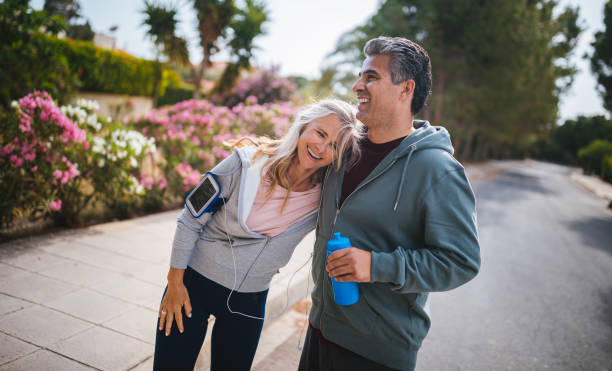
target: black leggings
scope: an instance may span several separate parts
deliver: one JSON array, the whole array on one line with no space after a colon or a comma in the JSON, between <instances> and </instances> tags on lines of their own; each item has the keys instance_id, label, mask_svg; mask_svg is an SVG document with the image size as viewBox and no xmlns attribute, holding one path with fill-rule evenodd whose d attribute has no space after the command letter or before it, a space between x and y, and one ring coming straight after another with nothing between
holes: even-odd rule
<instances>
[{"instance_id":1,"label":"black leggings","mask_svg":"<svg viewBox=\"0 0 612 371\"><path fill-rule=\"evenodd\" d=\"M242 371L250 370L259 340L264 321L230 313L226 304L230 290L219 284L208 279L187 266L183 280L189 294L192 307L192 317L188 318L183 314L184 331L181 335L174 321L170 336L165 336L165 330L160 331L158 319L153 369L158 371L165 370L193 370L206 334L208 317L212 314L216 317L212 331L211 344L211 371L220 370L231 370ZM263 318L265 313L265 306L268 290L260 292L250 293L233 292L229 304L232 311Z\"/></svg>"}]
</instances>

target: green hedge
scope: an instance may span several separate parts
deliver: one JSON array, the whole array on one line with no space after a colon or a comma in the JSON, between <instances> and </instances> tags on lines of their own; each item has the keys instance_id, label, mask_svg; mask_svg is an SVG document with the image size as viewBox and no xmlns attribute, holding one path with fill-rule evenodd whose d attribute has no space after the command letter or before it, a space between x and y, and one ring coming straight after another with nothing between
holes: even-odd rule
<instances>
[{"instance_id":1,"label":"green hedge","mask_svg":"<svg viewBox=\"0 0 612 371\"><path fill-rule=\"evenodd\" d=\"M34 90L49 90L62 104L77 90L107 93L152 96L157 75L161 77L160 94L164 93L165 87L172 81L180 80L178 74L171 70L165 70L161 73L162 66L156 62L137 58L119 51L106 50L95 46L90 42L58 38L42 34L36 34L31 37L26 44L17 42L1 46L0 68L3 72L0 82L0 105L8 107L10 102Z\"/></svg>"},{"instance_id":2,"label":"green hedge","mask_svg":"<svg viewBox=\"0 0 612 371\"><path fill-rule=\"evenodd\" d=\"M160 67L156 62L137 58L118 51L103 49L95 46L90 42L67 39L60 39L52 37L46 37L54 46L58 53L65 55L71 69L78 77L81 83L80 90L121 94L150 96L153 92L153 86L155 79L155 75Z\"/></svg>"},{"instance_id":3,"label":"green hedge","mask_svg":"<svg viewBox=\"0 0 612 371\"><path fill-rule=\"evenodd\" d=\"M587 146L578 151L578 157L582 166L586 173L593 173L607 180L612 178L609 173L612 169L609 167L612 166L610 159L612 156L612 142L603 140L594 140Z\"/></svg>"},{"instance_id":4,"label":"green hedge","mask_svg":"<svg viewBox=\"0 0 612 371\"><path fill-rule=\"evenodd\" d=\"M194 87L191 85L185 85L183 86L170 86L166 87L165 92L159 99L156 106L170 105L186 100L192 99L193 97Z\"/></svg>"}]
</instances>

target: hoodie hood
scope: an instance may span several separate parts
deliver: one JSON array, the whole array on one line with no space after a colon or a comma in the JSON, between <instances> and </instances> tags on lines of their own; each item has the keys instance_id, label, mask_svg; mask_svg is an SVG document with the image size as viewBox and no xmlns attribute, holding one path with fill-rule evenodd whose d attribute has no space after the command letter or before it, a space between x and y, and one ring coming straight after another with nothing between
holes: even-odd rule
<instances>
[{"instance_id":1,"label":"hoodie hood","mask_svg":"<svg viewBox=\"0 0 612 371\"><path fill-rule=\"evenodd\" d=\"M427 149L437 148L445 151L452 155L454 152L448 131L444 127L438 126L432 126L427 120L414 120L413 125L416 130L410 135L404 139L393 155L393 159L397 160L402 157L411 155L411 152Z\"/></svg>"}]
</instances>

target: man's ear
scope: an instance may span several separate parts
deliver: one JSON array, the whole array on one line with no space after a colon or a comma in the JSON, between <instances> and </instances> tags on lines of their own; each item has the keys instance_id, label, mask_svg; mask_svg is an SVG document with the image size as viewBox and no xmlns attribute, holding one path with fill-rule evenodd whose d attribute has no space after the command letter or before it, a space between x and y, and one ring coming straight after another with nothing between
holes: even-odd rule
<instances>
[{"instance_id":1,"label":"man's ear","mask_svg":"<svg viewBox=\"0 0 612 371\"><path fill-rule=\"evenodd\" d=\"M401 81L402 88L401 92L400 99L404 100L407 99L412 99L416 85L414 80L410 79L402 82Z\"/></svg>"}]
</instances>

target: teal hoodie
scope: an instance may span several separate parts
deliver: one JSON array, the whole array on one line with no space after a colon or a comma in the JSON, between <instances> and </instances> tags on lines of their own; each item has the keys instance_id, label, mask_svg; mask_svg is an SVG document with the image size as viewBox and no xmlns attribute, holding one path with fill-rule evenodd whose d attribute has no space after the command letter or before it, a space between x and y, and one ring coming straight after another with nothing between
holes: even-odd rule
<instances>
[{"instance_id":1,"label":"teal hoodie","mask_svg":"<svg viewBox=\"0 0 612 371\"><path fill-rule=\"evenodd\" d=\"M344 171L328 171L322 192L313 260L313 277L315 284L312 294L313 307L309 317L311 323L327 339L367 358L392 368L407 370L414 369L418 350L431 325L426 303L429 292L446 291L464 284L476 275L480 266L480 259L474 195L462 165L454 159L449 134L444 128L432 126L427 121L414 121L416 130L378 164L371 174L347 197L342 206L338 208ZM351 306L339 306L334 301L330 278L325 269L327 241L332 238L335 231L350 239L352 246L372 252L371 283L359 283L360 300Z\"/></svg>"}]
</instances>

